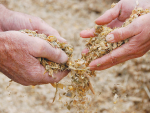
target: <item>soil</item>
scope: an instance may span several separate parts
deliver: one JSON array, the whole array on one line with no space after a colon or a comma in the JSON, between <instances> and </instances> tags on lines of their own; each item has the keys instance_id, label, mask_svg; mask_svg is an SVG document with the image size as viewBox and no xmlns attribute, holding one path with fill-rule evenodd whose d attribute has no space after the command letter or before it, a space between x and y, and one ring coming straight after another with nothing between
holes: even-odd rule
<instances>
[{"instance_id":1,"label":"soil","mask_svg":"<svg viewBox=\"0 0 150 113\"><path fill-rule=\"evenodd\" d=\"M100 71L97 72L97 76L90 79L96 94L94 96L90 91L88 96L90 101L88 109L88 113L150 113L150 52L149 52L143 56L143 57L127 61L127 62L120 64L106 70ZM85 46L85 39L82 39L79 35L80 31L84 29L88 29L94 27L95 25L93 21L111 7L110 6L113 2L117 2L119 0L1 0L0 3L4 4L8 8L15 11L26 13L30 15L37 16L41 18L51 26L59 31L62 37L64 37L70 44L74 46L74 58L81 58L81 50L83 50ZM0 74L0 113L49 113L73 113L78 112L76 108L67 109L64 99L59 100L59 92L54 103L52 103L55 92L55 88L53 88L50 84L34 86L23 86L14 82L8 82L11 80L1 73ZM66 77L60 82L65 83L70 77Z\"/></svg>"}]
</instances>

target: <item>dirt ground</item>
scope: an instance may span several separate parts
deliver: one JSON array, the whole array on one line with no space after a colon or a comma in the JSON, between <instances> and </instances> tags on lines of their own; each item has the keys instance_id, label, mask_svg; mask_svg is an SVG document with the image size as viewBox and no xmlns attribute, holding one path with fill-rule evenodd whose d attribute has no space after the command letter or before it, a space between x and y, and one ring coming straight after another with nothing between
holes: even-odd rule
<instances>
[{"instance_id":1,"label":"dirt ground","mask_svg":"<svg viewBox=\"0 0 150 113\"><path fill-rule=\"evenodd\" d=\"M89 97L90 103L88 109L89 113L150 113L150 52L140 58L131 60L113 67L109 69L97 72L97 77L91 78L92 84L96 93L95 95L89 92ZM116 0L0 0L0 3L4 4L8 8L12 10L40 17L45 21L51 26L58 30L62 37L63 37L69 41L67 42L74 46L74 58L80 58L81 51L84 47L85 43L85 40L81 39L79 35L81 30L91 28L95 25L94 20L110 8L111 3L118 1ZM78 112L76 108L72 108L68 110L65 105L65 99L59 100L57 95L56 102L52 103L55 92L55 88L53 88L50 84L44 85L34 86L36 87L28 86L23 86L14 82L9 83L10 79L9 79L4 75L0 73L0 113L74 113ZM65 82L70 78L66 77L60 82Z\"/></svg>"}]
</instances>

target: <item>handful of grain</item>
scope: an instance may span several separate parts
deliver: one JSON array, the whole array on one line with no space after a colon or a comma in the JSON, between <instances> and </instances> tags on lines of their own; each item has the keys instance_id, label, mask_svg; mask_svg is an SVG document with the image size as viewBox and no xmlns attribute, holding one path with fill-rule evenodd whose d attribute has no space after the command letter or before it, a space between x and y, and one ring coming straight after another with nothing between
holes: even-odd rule
<instances>
[{"instance_id":1,"label":"handful of grain","mask_svg":"<svg viewBox=\"0 0 150 113\"><path fill-rule=\"evenodd\" d=\"M41 38L47 41L51 46L55 48L59 48L61 49L68 55L69 59L68 61L70 61L70 60L72 56L73 51L73 47L71 45L64 43L60 43L55 36L47 36L44 34L39 34L35 31L24 29L26 30L20 30L20 32L25 33L26 33L30 36L37 37ZM50 76L54 77L53 74L53 73L57 73L59 71L69 70L68 66L69 66L68 62L64 64L59 64L48 60L44 58L38 58L40 62L45 68L46 69L45 72L48 72Z\"/></svg>"},{"instance_id":2,"label":"handful of grain","mask_svg":"<svg viewBox=\"0 0 150 113\"><path fill-rule=\"evenodd\" d=\"M91 37L89 41L87 42L86 46L89 50L89 52L85 55L83 55L81 59L73 59L72 57L73 49L71 45L63 43L58 42L55 36L47 36L43 34L39 34L34 31L28 30L21 30L21 32L26 33L30 36L39 37L47 41L52 46L56 48L60 48L61 49L67 54L69 58L66 64L59 64L48 60L44 58L39 58L39 59L41 63L45 68L49 75L53 77L53 73L57 73L58 71L71 70L71 83L70 85L65 88L67 88L67 92L63 95L65 95L70 98L71 98L71 101L65 104L69 110L71 106L75 106L81 108L81 109L85 109L87 104L86 105L88 98L87 100L86 94L90 89L94 95L94 91L90 82L89 77L92 76L96 76L94 71L91 71L88 67L89 63L94 60L103 56L107 54L118 47L128 42L130 37L128 39L118 42L114 43L110 43L106 41L106 36L115 29L119 29L117 28L112 29L104 25L100 26L96 26L95 29L95 37ZM124 27L131 23L132 21L140 16L141 16L150 12L150 11L146 9L144 10L141 8L135 8L132 12L132 13L129 19L126 20L122 26L123 27ZM58 82L57 85L55 84L52 85L55 86L59 87Z\"/></svg>"}]
</instances>

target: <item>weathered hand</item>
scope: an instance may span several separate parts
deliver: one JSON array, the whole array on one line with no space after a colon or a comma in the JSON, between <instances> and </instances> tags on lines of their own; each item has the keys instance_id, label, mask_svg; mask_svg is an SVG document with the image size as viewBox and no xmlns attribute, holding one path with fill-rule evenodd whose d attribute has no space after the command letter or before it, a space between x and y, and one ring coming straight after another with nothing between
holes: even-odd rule
<instances>
[{"instance_id":1,"label":"weathered hand","mask_svg":"<svg viewBox=\"0 0 150 113\"><path fill-rule=\"evenodd\" d=\"M67 61L68 57L67 56L62 50L55 48L54 48L47 42L37 37L31 37L26 34L21 33L17 31L8 31L6 32L1 32L0 35L0 71L2 72L11 79L23 85L33 85L49 83L57 82L62 79L62 78L68 74L68 71L60 72L53 75L57 78L55 79L54 79L47 74L49 73L45 73L44 75L45 69L36 58L39 57L43 57L55 62L59 63L63 63Z\"/></svg>"},{"instance_id":2,"label":"weathered hand","mask_svg":"<svg viewBox=\"0 0 150 113\"><path fill-rule=\"evenodd\" d=\"M129 25L123 28L117 29L112 32L106 37L107 41L112 42L117 42L121 40L124 40L130 37L131 37L129 42L118 48L114 50L110 53L104 56L93 61L89 64L89 68L90 66L92 70L101 70L106 69L115 65L119 63L121 63L130 59L139 57L145 54L150 48L150 35L149 37L150 31L149 32L150 26L149 22L150 14L147 14L140 17L135 20ZM136 5L136 0L122 0L113 8L109 10L95 21L98 24L108 24L108 26L113 27L120 26L129 16ZM91 37L89 36L94 36L94 29L90 30L85 30L80 33L81 37L86 38ZM147 6L150 6L150 1L146 0L144 1L139 1L139 7L148 8L150 8ZM97 66L98 62L100 64L101 64L98 68ZM85 53L88 51L86 50L82 51ZM120 9L122 13L119 15Z\"/></svg>"},{"instance_id":3,"label":"weathered hand","mask_svg":"<svg viewBox=\"0 0 150 113\"><path fill-rule=\"evenodd\" d=\"M1 17L0 18L0 31L5 31L14 30L18 30L16 31L24 29L37 30L38 33L43 33L47 35L51 35L56 36L59 41L62 42L66 42L66 40L59 35L58 31L51 27L40 18L18 12L12 11L7 9L2 5L0 5L1 12L0 13Z\"/></svg>"},{"instance_id":4,"label":"weathered hand","mask_svg":"<svg viewBox=\"0 0 150 113\"><path fill-rule=\"evenodd\" d=\"M115 27L120 27L131 14L133 9L136 7L142 7L143 9L150 8L150 1L148 0L120 0L122 1L118 2L114 8L112 8L104 13L103 15L96 19L95 23L99 25L103 25L108 24L108 26L112 28Z\"/></svg>"},{"instance_id":5,"label":"weathered hand","mask_svg":"<svg viewBox=\"0 0 150 113\"><path fill-rule=\"evenodd\" d=\"M149 32L150 27L149 18L150 18L150 14L146 14L138 18L129 25L126 27L114 30L115 31L111 32L112 33L105 38L110 42L117 42L121 40L124 40L130 37L131 37L129 42L114 50L110 53L102 57L91 62L89 66L92 68L90 69L99 70L100 70L108 68L112 66L134 58L140 57L146 53L150 48L150 30ZM98 63L102 64L98 67L97 68L97 63Z\"/></svg>"},{"instance_id":6,"label":"weathered hand","mask_svg":"<svg viewBox=\"0 0 150 113\"><path fill-rule=\"evenodd\" d=\"M108 26L112 28L115 27L120 27L127 18L129 18L130 14L131 16L132 10L136 7L142 7L144 9L149 8L150 10L150 1L148 0L122 0L116 4L115 7L108 10L101 16L95 20L95 23L98 25L103 25L107 24ZM90 30L83 30L80 34L81 37L86 38L92 37L94 36L94 32L95 32L94 28Z\"/></svg>"},{"instance_id":7,"label":"weathered hand","mask_svg":"<svg viewBox=\"0 0 150 113\"><path fill-rule=\"evenodd\" d=\"M19 30L24 29L37 30L39 34L40 33L43 33L47 35L51 35L56 36L59 41L62 42L66 42L66 40L61 37L57 31L48 25L42 20L39 18L35 17L25 14L8 10L4 6L0 5L1 12L0 13L0 65L0 71L2 72L11 79L23 85L33 85L51 83L60 81L62 78L68 74L68 71L60 72L59 73L53 75L57 78L55 79L54 79L48 75L48 73L43 74L45 73L45 69L40 63L37 59L37 57L42 57L58 63L63 63L67 61L68 59L67 55L61 50L56 48L54 48L47 42L37 37L31 37L26 34L21 33L17 31L9 31L12 30Z\"/></svg>"}]
</instances>

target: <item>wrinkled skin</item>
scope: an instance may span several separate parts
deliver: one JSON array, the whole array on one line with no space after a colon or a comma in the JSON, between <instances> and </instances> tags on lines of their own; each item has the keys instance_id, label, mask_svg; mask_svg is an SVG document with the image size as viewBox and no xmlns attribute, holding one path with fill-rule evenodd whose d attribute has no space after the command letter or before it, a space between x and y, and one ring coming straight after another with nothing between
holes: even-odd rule
<instances>
[{"instance_id":1,"label":"wrinkled skin","mask_svg":"<svg viewBox=\"0 0 150 113\"><path fill-rule=\"evenodd\" d=\"M127 38L131 37L130 41L122 46L114 50L110 53L104 56L93 61L89 64L89 66L91 69L92 70L101 70L106 69L115 65L131 59L143 56L150 48L150 24L149 20L150 18L150 14L146 14L146 15L141 16L133 21L131 24L123 28L120 28L113 31L106 37L106 40L113 43L114 42L116 42L127 39ZM97 19L96 19L95 23L99 25L103 25L107 24L108 26L112 28L115 27L121 27L121 26L126 19L131 15L133 9L135 8L137 0L121 0L121 1L117 3L115 7L107 11L101 16ZM80 34L81 37L86 38L90 38L88 37L94 36L94 29L90 29L92 30L83 30ZM138 7L142 7L144 9L150 9L150 0L139 0L139 4ZM86 53L89 51L86 49L82 51L84 52L82 53ZM98 62L100 64L101 64L98 68L97 66Z\"/></svg>"},{"instance_id":2,"label":"wrinkled skin","mask_svg":"<svg viewBox=\"0 0 150 113\"><path fill-rule=\"evenodd\" d=\"M56 79L54 79L46 73L44 75L45 69L40 63L37 59L39 57L43 57L55 62L60 63L65 63L68 59L67 55L61 50L56 48L53 48L49 43L44 40L37 37L33 37L29 36L26 34L21 33L17 30L25 29L36 30L39 32L37 33L43 33L47 35L51 35L56 36L59 41L62 42L66 42L66 40L61 37L58 32L43 21L42 19L25 14L8 10L4 6L0 5L0 11L1 9L0 16L0 67L0 71L14 81L23 85L36 85L50 83L58 82L59 81L68 74L68 71L60 72L54 75ZM13 31L16 30L18 31Z\"/></svg>"}]
</instances>

